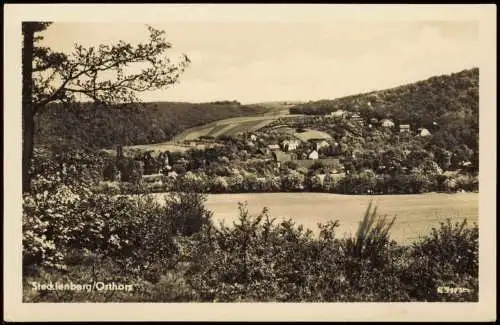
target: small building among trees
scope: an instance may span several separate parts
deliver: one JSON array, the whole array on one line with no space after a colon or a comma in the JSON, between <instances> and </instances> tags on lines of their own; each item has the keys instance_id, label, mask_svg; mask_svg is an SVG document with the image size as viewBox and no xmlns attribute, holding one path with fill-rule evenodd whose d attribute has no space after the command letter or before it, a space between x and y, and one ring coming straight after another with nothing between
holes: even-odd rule
<instances>
[{"instance_id":1,"label":"small building among trees","mask_svg":"<svg viewBox=\"0 0 500 325\"><path fill-rule=\"evenodd\" d=\"M410 132L410 125L408 124L401 124L400 127L400 133L403 133Z\"/></svg>"},{"instance_id":2,"label":"small building among trees","mask_svg":"<svg viewBox=\"0 0 500 325\"><path fill-rule=\"evenodd\" d=\"M431 134L429 130L425 128L418 128L418 136L424 137L431 136Z\"/></svg>"},{"instance_id":3,"label":"small building among trees","mask_svg":"<svg viewBox=\"0 0 500 325\"><path fill-rule=\"evenodd\" d=\"M388 119L384 119L381 121L381 125L382 127L391 128L395 126L395 124L392 120Z\"/></svg>"},{"instance_id":4,"label":"small building among trees","mask_svg":"<svg viewBox=\"0 0 500 325\"><path fill-rule=\"evenodd\" d=\"M319 157L318 151L316 150L311 151L308 155L308 159L313 160L317 160Z\"/></svg>"}]
</instances>

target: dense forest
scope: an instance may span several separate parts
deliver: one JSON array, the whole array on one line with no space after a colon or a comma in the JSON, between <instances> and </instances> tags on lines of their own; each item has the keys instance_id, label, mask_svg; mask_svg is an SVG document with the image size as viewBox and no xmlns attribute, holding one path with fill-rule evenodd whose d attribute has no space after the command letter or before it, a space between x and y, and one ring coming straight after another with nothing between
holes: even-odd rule
<instances>
[{"instance_id":1,"label":"dense forest","mask_svg":"<svg viewBox=\"0 0 500 325\"><path fill-rule=\"evenodd\" d=\"M101 107L95 104L79 103L71 105L54 104L48 107L37 116L37 127L35 140L38 145L51 146L68 145L75 148L82 147L91 147L100 148L118 145L144 144L168 141L175 135L188 128L208 123L216 120L234 117L264 114L268 109L256 105L248 106L243 105L236 101L220 101L209 103L200 103L160 102L116 108L110 107Z\"/></svg>"}]
</instances>

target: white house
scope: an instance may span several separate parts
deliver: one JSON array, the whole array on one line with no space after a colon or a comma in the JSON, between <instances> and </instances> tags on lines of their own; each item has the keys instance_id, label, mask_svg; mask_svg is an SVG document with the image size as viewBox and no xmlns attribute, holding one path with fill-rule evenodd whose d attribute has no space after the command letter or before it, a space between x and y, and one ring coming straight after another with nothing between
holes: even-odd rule
<instances>
[{"instance_id":1,"label":"white house","mask_svg":"<svg viewBox=\"0 0 500 325\"><path fill-rule=\"evenodd\" d=\"M342 118L346 117L346 112L344 110L338 109L337 111L333 112L330 113L330 116L335 117L342 117Z\"/></svg>"},{"instance_id":2,"label":"white house","mask_svg":"<svg viewBox=\"0 0 500 325\"><path fill-rule=\"evenodd\" d=\"M256 135L252 134L250 136L250 140L252 141L256 141L257 139Z\"/></svg>"},{"instance_id":3,"label":"white house","mask_svg":"<svg viewBox=\"0 0 500 325\"><path fill-rule=\"evenodd\" d=\"M283 150L288 151L292 151L296 150L300 143L298 140L297 140L291 139L293 140L286 140L282 141L281 145L282 145Z\"/></svg>"},{"instance_id":4,"label":"white house","mask_svg":"<svg viewBox=\"0 0 500 325\"><path fill-rule=\"evenodd\" d=\"M429 136L431 135L430 131L429 131L425 128L420 128L418 129L419 135L419 136L424 137Z\"/></svg>"},{"instance_id":5,"label":"white house","mask_svg":"<svg viewBox=\"0 0 500 325\"><path fill-rule=\"evenodd\" d=\"M459 164L463 167L468 167L472 166L472 162L468 161L463 161Z\"/></svg>"},{"instance_id":6,"label":"white house","mask_svg":"<svg viewBox=\"0 0 500 325\"><path fill-rule=\"evenodd\" d=\"M316 150L320 150L320 149L329 147L330 145L327 141L323 140L316 143Z\"/></svg>"},{"instance_id":7,"label":"white house","mask_svg":"<svg viewBox=\"0 0 500 325\"><path fill-rule=\"evenodd\" d=\"M390 128L395 126L395 124L392 120L388 119L383 119L381 122L381 126Z\"/></svg>"},{"instance_id":8,"label":"white house","mask_svg":"<svg viewBox=\"0 0 500 325\"><path fill-rule=\"evenodd\" d=\"M271 150L276 150L280 149L280 146L277 144L272 144L268 145L268 148Z\"/></svg>"},{"instance_id":9,"label":"white house","mask_svg":"<svg viewBox=\"0 0 500 325\"><path fill-rule=\"evenodd\" d=\"M410 125L408 124L401 124L400 127L400 133L410 132Z\"/></svg>"},{"instance_id":10,"label":"white house","mask_svg":"<svg viewBox=\"0 0 500 325\"><path fill-rule=\"evenodd\" d=\"M168 177L175 179L179 176L175 171L171 171L167 173Z\"/></svg>"},{"instance_id":11,"label":"white house","mask_svg":"<svg viewBox=\"0 0 500 325\"><path fill-rule=\"evenodd\" d=\"M309 153L308 158L312 160L317 160L319 157L319 155L317 151L315 150L313 150L313 151Z\"/></svg>"}]
</instances>

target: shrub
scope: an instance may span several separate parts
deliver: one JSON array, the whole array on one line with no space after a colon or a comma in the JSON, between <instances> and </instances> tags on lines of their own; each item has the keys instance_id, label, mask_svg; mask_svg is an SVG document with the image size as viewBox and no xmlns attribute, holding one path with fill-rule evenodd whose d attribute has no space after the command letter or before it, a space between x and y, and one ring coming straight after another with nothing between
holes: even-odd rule
<instances>
[{"instance_id":1,"label":"shrub","mask_svg":"<svg viewBox=\"0 0 500 325\"><path fill-rule=\"evenodd\" d=\"M370 202L363 218L360 223L355 237L351 237L343 241L342 248L346 256L359 259L365 259L371 262L373 265L378 266L385 262L382 258L387 247L390 243L389 234L390 229L395 221L395 217L388 221L386 216L380 218L377 214L377 206L372 211L372 200Z\"/></svg>"},{"instance_id":2,"label":"shrub","mask_svg":"<svg viewBox=\"0 0 500 325\"><path fill-rule=\"evenodd\" d=\"M419 242L413 245L411 255L412 261L404 279L411 288L410 294L416 299L434 301L478 301L478 254L479 250L478 243L478 224L468 228L466 219L461 223L452 224L450 218L445 222L441 222L439 228L433 228L432 233L425 237ZM453 287L466 287L472 291L461 295L443 295L438 292L437 288L445 285Z\"/></svg>"},{"instance_id":3,"label":"shrub","mask_svg":"<svg viewBox=\"0 0 500 325\"><path fill-rule=\"evenodd\" d=\"M478 178L471 175L459 175L456 180L457 184L457 188L462 189L466 191L474 191L478 190Z\"/></svg>"},{"instance_id":4,"label":"shrub","mask_svg":"<svg viewBox=\"0 0 500 325\"><path fill-rule=\"evenodd\" d=\"M245 205L239 203L239 220L230 227L221 224L219 228L206 227L194 237L187 249L186 259L191 262L185 275L186 280L202 301L408 301L409 297L400 279L406 264L400 262L405 258L406 250L397 248L387 240L388 224L379 222L386 227L368 225L375 214L368 209L352 250L346 250L346 241L337 239L334 234L339 221L321 225L318 238L312 237L312 232L287 220L277 223L268 216L266 208L256 218L249 215ZM373 263L378 259L386 263ZM355 246L362 241L363 245ZM357 248L361 246L361 254Z\"/></svg>"},{"instance_id":5,"label":"shrub","mask_svg":"<svg viewBox=\"0 0 500 325\"><path fill-rule=\"evenodd\" d=\"M201 230L203 226L211 223L212 215L210 211L206 210L204 204L206 200L206 195L194 192L175 192L177 193L172 193L165 197L166 214L168 215L173 224L172 228L174 235L189 236Z\"/></svg>"},{"instance_id":6,"label":"shrub","mask_svg":"<svg viewBox=\"0 0 500 325\"><path fill-rule=\"evenodd\" d=\"M301 271L289 267L289 263L295 263L303 269L307 266L300 257L308 255L296 249L307 244L310 233L303 233L302 229L298 230L288 221L275 226L273 221L267 215L266 209L257 217L250 216L244 204L239 204L240 213L239 220L230 228L222 224L218 228L206 227L195 238L188 250L188 255L191 263L186 274L187 280L190 285L200 297L201 301L262 301L285 300L291 296L296 295L296 292L290 292L291 286L298 281L300 277L307 278L306 274L301 275ZM279 245L289 243L289 249ZM296 258L291 258L293 253ZM282 279L277 278L281 275Z\"/></svg>"}]
</instances>

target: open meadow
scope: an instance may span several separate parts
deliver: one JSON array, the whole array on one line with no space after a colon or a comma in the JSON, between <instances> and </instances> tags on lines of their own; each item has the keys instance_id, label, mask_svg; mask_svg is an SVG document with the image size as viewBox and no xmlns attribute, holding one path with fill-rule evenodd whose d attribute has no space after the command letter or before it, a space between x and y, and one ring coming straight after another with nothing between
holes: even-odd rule
<instances>
[{"instance_id":1,"label":"open meadow","mask_svg":"<svg viewBox=\"0 0 500 325\"><path fill-rule=\"evenodd\" d=\"M255 116L230 118L217 121L197 127L191 128L177 135L174 139L176 141L192 140L204 136L211 136L215 137L223 135L233 135L239 132L253 132L258 130L277 119L285 117L290 117L301 116L299 115L290 115L286 114L282 115L278 114L279 115Z\"/></svg>"},{"instance_id":2,"label":"open meadow","mask_svg":"<svg viewBox=\"0 0 500 325\"><path fill-rule=\"evenodd\" d=\"M396 220L390 233L392 238L400 243L409 243L415 241L419 236L428 234L432 228L439 226L439 222L451 217L453 223L462 221L465 217L470 224L478 221L478 193L458 193L454 194L434 193L429 193L417 195L343 195L324 193L251 193L249 194L216 194L208 195L207 208L213 212L216 222L223 221L227 225L231 225L238 217L238 202L248 202L248 210L253 215L257 215L266 206L269 210L270 216L280 219L290 218L298 224L317 232L317 222L324 223L329 220L339 219L340 225L337 232L340 236L354 234L370 200L378 206L378 211L380 215L396 216Z\"/></svg>"}]
</instances>

